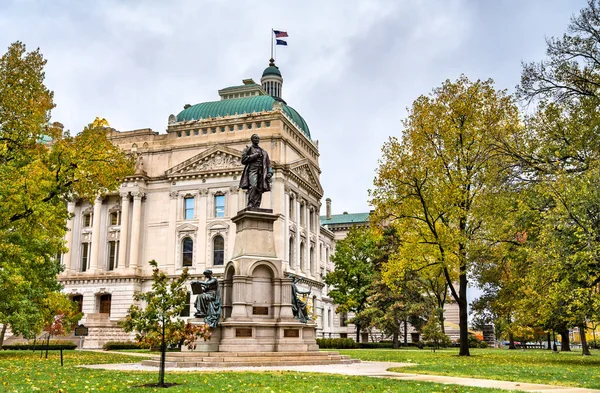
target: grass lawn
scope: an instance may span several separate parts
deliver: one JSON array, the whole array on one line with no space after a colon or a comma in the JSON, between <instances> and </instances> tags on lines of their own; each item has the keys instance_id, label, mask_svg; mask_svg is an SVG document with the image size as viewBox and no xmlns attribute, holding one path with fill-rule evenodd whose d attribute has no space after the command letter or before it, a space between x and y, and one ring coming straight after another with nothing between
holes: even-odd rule
<instances>
[{"instance_id":1,"label":"grass lawn","mask_svg":"<svg viewBox=\"0 0 600 393\"><path fill-rule=\"evenodd\" d=\"M65 366L60 368L59 352L51 352L48 359L40 359L39 352L23 351L0 351L0 391L9 393L24 392L52 392L56 393L93 392L231 392L273 393L286 392L296 393L321 392L379 392L400 393L404 392L425 393L437 392L460 393L479 393L508 392L499 390L456 386L410 381L403 381L375 378L281 372L250 373L246 372L177 373L168 371L165 378L166 382L180 384L169 389L147 388L139 386L157 381L158 372L129 372L94 370L75 366L85 364L140 362L140 357L90 352L64 351Z\"/></svg>"},{"instance_id":2,"label":"grass lawn","mask_svg":"<svg viewBox=\"0 0 600 393\"><path fill-rule=\"evenodd\" d=\"M416 367L404 367L391 370L398 372L443 375L549 384L600 389L600 351L592 351L593 356L582 356L580 351L555 353L551 351L535 350L471 349L471 357L459 357L457 348L440 350L434 353L427 349L420 350L410 349L388 350L384 349L370 350L361 349L357 350L339 350L338 352L363 360L405 362L417 363Z\"/></svg>"}]
</instances>

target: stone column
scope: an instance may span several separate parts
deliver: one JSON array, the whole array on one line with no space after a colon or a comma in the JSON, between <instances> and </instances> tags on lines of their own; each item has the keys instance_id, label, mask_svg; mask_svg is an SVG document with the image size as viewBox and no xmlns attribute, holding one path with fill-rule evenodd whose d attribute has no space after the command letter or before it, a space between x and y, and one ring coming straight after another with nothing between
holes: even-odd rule
<instances>
[{"instance_id":1,"label":"stone column","mask_svg":"<svg viewBox=\"0 0 600 393\"><path fill-rule=\"evenodd\" d=\"M196 264L202 264L206 267L208 263L207 258L207 238L208 234L207 227L207 218L209 215L209 204L214 206L214 193L209 193L209 189L199 189L197 196L198 200L198 210L195 215L198 219L198 230L195 235L194 241L196 258ZM227 254L227 250L224 250L225 254L225 259ZM214 217L214 210L213 212L211 217ZM213 200L212 205L210 200L210 199ZM202 270L198 271L202 273ZM212 258L210 258L211 262Z\"/></svg>"},{"instance_id":2,"label":"stone column","mask_svg":"<svg viewBox=\"0 0 600 393\"><path fill-rule=\"evenodd\" d=\"M129 268L137 269L139 262L140 233L141 221L141 207L142 199L144 196L143 192L136 191L132 193L133 195L133 210L132 223L131 242L130 253Z\"/></svg>"},{"instance_id":3,"label":"stone column","mask_svg":"<svg viewBox=\"0 0 600 393\"><path fill-rule=\"evenodd\" d=\"M120 193L121 199L121 221L119 238L119 242L118 263L117 270L122 272L126 267L127 253L128 249L129 223L130 206L129 195L128 191Z\"/></svg>"},{"instance_id":4,"label":"stone column","mask_svg":"<svg viewBox=\"0 0 600 393\"><path fill-rule=\"evenodd\" d=\"M101 196L98 196L94 202L93 217L92 236L92 240L90 256L90 266L89 271L94 274L98 269L99 245L100 240L101 220L102 198Z\"/></svg>"},{"instance_id":5,"label":"stone column","mask_svg":"<svg viewBox=\"0 0 600 393\"><path fill-rule=\"evenodd\" d=\"M295 250L294 254L296 258L295 268L296 272L300 272L301 266L300 266L302 258L301 259L300 252L301 233L300 212L300 198L297 197L295 200L295 207L296 229Z\"/></svg>"},{"instance_id":6,"label":"stone column","mask_svg":"<svg viewBox=\"0 0 600 393\"><path fill-rule=\"evenodd\" d=\"M284 196L284 215L285 219L284 224L284 243L283 252L284 254L282 260L287 261L286 267L285 265L283 270L288 270L290 266L289 254L289 242L290 232L289 228L290 220L289 214L290 198L290 191L286 189Z\"/></svg>"},{"instance_id":7,"label":"stone column","mask_svg":"<svg viewBox=\"0 0 600 393\"><path fill-rule=\"evenodd\" d=\"M292 280L288 278L282 280L281 285L281 300L280 319L293 319L292 304L291 306L292 300Z\"/></svg>"},{"instance_id":8,"label":"stone column","mask_svg":"<svg viewBox=\"0 0 600 393\"><path fill-rule=\"evenodd\" d=\"M167 238L166 245L166 261L167 271L171 274L175 274L175 261L176 257L175 253L176 247L176 225L178 210L177 206L178 204L178 191L171 191L169 195L170 195L169 213Z\"/></svg>"},{"instance_id":9,"label":"stone column","mask_svg":"<svg viewBox=\"0 0 600 393\"><path fill-rule=\"evenodd\" d=\"M312 232L311 224L311 220L312 208L310 208L307 202L306 206L306 221L307 237L306 258L305 257L306 264L306 268L305 266L306 271L312 274L312 270L310 262L310 258L311 254L310 252L311 244L311 230Z\"/></svg>"},{"instance_id":10,"label":"stone column","mask_svg":"<svg viewBox=\"0 0 600 393\"><path fill-rule=\"evenodd\" d=\"M67 252L63 256L63 264L65 267L65 274L74 269L73 268L72 263L71 259L72 259L73 240L74 218L73 214L75 209L75 202L68 202L67 206L68 212L70 216L67 222L67 231L65 236L66 246L68 248Z\"/></svg>"},{"instance_id":11,"label":"stone column","mask_svg":"<svg viewBox=\"0 0 600 393\"><path fill-rule=\"evenodd\" d=\"M235 275L237 276L233 276L232 295L233 295L232 304L232 310L231 317L244 318L248 317L246 308L246 304L245 299L249 298L249 295L246 291L246 276L239 276Z\"/></svg>"}]
</instances>

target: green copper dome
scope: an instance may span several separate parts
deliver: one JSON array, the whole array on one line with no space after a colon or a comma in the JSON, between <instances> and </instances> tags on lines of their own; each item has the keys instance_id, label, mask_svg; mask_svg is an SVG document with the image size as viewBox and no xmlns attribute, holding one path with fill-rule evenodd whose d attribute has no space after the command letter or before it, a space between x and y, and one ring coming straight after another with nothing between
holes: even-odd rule
<instances>
[{"instance_id":1,"label":"green copper dome","mask_svg":"<svg viewBox=\"0 0 600 393\"><path fill-rule=\"evenodd\" d=\"M281 73L278 67L274 66L275 65L271 65L265 69L262 75L264 77L270 75L275 75L281 77Z\"/></svg>"},{"instance_id":2,"label":"green copper dome","mask_svg":"<svg viewBox=\"0 0 600 393\"><path fill-rule=\"evenodd\" d=\"M187 108L180 112L177 116L177 122L203 119L245 114L266 111L271 111L276 100L271 95L255 96L200 103ZM283 104L283 110L297 125L306 136L310 139L310 132L307 124L300 114L290 106Z\"/></svg>"}]
</instances>

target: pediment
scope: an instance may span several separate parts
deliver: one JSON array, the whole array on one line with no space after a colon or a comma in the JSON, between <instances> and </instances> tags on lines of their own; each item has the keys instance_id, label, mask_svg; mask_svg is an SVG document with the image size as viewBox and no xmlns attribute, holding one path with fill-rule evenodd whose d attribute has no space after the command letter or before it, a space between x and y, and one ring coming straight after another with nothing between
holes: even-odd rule
<instances>
[{"instance_id":1,"label":"pediment","mask_svg":"<svg viewBox=\"0 0 600 393\"><path fill-rule=\"evenodd\" d=\"M240 172L244 169L241 163L241 151L222 146L215 146L169 169L165 172L166 176L170 178L203 176L210 175L222 175Z\"/></svg>"},{"instance_id":2,"label":"pediment","mask_svg":"<svg viewBox=\"0 0 600 393\"><path fill-rule=\"evenodd\" d=\"M197 226L187 223L181 225L175 230L178 232L196 232L198 228Z\"/></svg>"},{"instance_id":3,"label":"pediment","mask_svg":"<svg viewBox=\"0 0 600 393\"><path fill-rule=\"evenodd\" d=\"M302 160L290 166L290 172L299 180L314 191L320 196L324 195L323 194L323 189L321 185L319 180L319 176L315 168L312 167L308 162L308 160Z\"/></svg>"}]
</instances>

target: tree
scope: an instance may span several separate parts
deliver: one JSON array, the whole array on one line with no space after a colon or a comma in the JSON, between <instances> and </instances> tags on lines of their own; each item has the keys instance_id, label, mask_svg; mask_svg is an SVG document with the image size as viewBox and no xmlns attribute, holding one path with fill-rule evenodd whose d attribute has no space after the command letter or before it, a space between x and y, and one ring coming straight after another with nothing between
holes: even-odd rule
<instances>
[{"instance_id":1,"label":"tree","mask_svg":"<svg viewBox=\"0 0 600 393\"><path fill-rule=\"evenodd\" d=\"M560 38L552 38L547 41L547 58L539 62L524 65L519 93L525 100L539 100L536 112L527 122L529 130L521 139L526 144L515 144L509 150L521 165L528 181L533 181L536 191L548 201L542 208L541 240L537 249L541 255L537 262L542 264L545 258L552 264L554 275L549 279L544 300L554 302L553 315L546 319L560 326L564 350L568 349L567 327L578 326L582 333L582 353L588 354L585 332L587 322L595 318L593 305L598 295L596 288L600 281L600 187L597 183L600 179L600 134L597 126L600 120L598 109L600 102L600 1L588 0L587 6L571 19L567 32Z\"/></svg>"},{"instance_id":2,"label":"tree","mask_svg":"<svg viewBox=\"0 0 600 393\"><path fill-rule=\"evenodd\" d=\"M359 314L365 309L369 295L369 289L373 281L373 259L376 254L376 239L371 231L366 228L355 227L350 230L346 238L336 243L335 253L330 257L335 266L334 270L325 276L325 283L331 286L329 294L337 305L336 313L351 312ZM356 328L356 342L360 341L361 324L358 319L354 321Z\"/></svg>"},{"instance_id":3,"label":"tree","mask_svg":"<svg viewBox=\"0 0 600 393\"><path fill-rule=\"evenodd\" d=\"M442 330L441 331L439 318L437 313L432 313L429 318L429 319L423 328L423 335L422 337L423 341L429 342L434 345L434 351L442 344L449 340Z\"/></svg>"},{"instance_id":4,"label":"tree","mask_svg":"<svg viewBox=\"0 0 600 393\"><path fill-rule=\"evenodd\" d=\"M186 283L189 277L187 269L182 272L180 276L173 280L168 277L166 273L160 270L157 261L153 260L148 263L153 267L153 279L152 290L147 292L135 292L134 300L145 304L144 308L134 304L129 307L128 314L120 324L126 332L137 331L136 340L145 346L151 348L160 346L161 352L158 386L162 387L169 386L164 381L166 350L167 345L177 345L181 343L194 347L195 340L201 336L205 341L210 338L210 328L206 324L195 326L184 322L179 316L185 307L187 299L187 292Z\"/></svg>"},{"instance_id":5,"label":"tree","mask_svg":"<svg viewBox=\"0 0 600 393\"><path fill-rule=\"evenodd\" d=\"M398 255L387 264L384 278L391 281L408 270L417 271L436 265L442 269L451 294L459 306L461 347L460 356L468 356L467 277L474 264L479 248L486 246L491 235L487 227L491 212L503 207L497 205L494 196L502 186L502 162L494 145L496 138L515 132L519 127L518 111L511 97L503 91L495 91L492 80L471 82L464 75L455 82L447 81L430 96L421 96L413 104L405 121L401 140L393 137L384 145L371 202L376 208L376 214L384 220L388 218L403 236Z\"/></svg>"},{"instance_id":6,"label":"tree","mask_svg":"<svg viewBox=\"0 0 600 393\"><path fill-rule=\"evenodd\" d=\"M97 123L89 125L79 135L72 137L57 123L50 124L50 111L54 107L53 94L44 84L44 67L46 62L39 51L27 52L23 43L17 42L9 47L8 52L0 58L0 200L0 288L2 299L0 306L0 322L5 330L10 326L13 333L30 336L40 331L43 317L40 306L49 293L61 290L56 278L62 269L58 256L66 250L63 241L68 216L66 202L75 198L94 199L98 193L118 188L122 179L133 171L132 161L107 139L105 126Z\"/></svg>"},{"instance_id":7,"label":"tree","mask_svg":"<svg viewBox=\"0 0 600 393\"><path fill-rule=\"evenodd\" d=\"M598 70L600 63L600 2L596 0L588 0L588 6L581 10L579 15L572 18L567 31L561 38L551 38L547 40L547 59L537 63L524 63L521 84L518 88L518 92L521 97L530 100L537 98L552 99L559 102L569 102L575 99L590 98L597 102L600 98L600 74Z\"/></svg>"}]
</instances>

